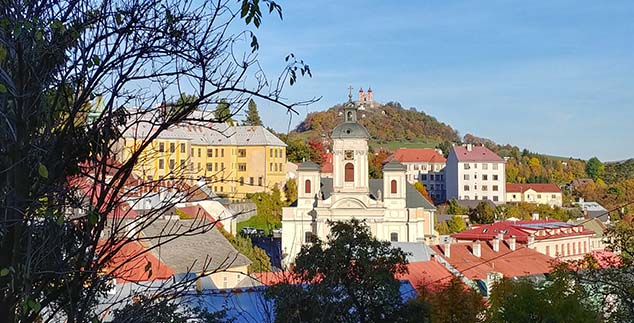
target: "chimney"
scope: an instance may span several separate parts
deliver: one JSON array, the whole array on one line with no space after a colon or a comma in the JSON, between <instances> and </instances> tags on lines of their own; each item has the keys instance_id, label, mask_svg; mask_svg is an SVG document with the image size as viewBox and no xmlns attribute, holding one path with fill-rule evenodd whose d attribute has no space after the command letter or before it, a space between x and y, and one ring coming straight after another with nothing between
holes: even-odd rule
<instances>
[{"instance_id":1,"label":"chimney","mask_svg":"<svg viewBox=\"0 0 634 323\"><path fill-rule=\"evenodd\" d=\"M467 144L466 147L467 151L471 152L473 147L472 144Z\"/></svg>"},{"instance_id":2,"label":"chimney","mask_svg":"<svg viewBox=\"0 0 634 323\"><path fill-rule=\"evenodd\" d=\"M451 246L450 242L446 242L444 245L444 246L443 250L444 254L445 257L450 258L450 246Z\"/></svg>"},{"instance_id":3,"label":"chimney","mask_svg":"<svg viewBox=\"0 0 634 323\"><path fill-rule=\"evenodd\" d=\"M492 248L495 252L499 252L500 240L498 237L494 237L492 241Z\"/></svg>"},{"instance_id":4,"label":"chimney","mask_svg":"<svg viewBox=\"0 0 634 323\"><path fill-rule=\"evenodd\" d=\"M534 233L530 233L528 237L527 247L533 249L534 249L535 238L535 234Z\"/></svg>"},{"instance_id":5,"label":"chimney","mask_svg":"<svg viewBox=\"0 0 634 323\"><path fill-rule=\"evenodd\" d=\"M539 213L535 212L533 212L532 215L532 220L539 220Z\"/></svg>"},{"instance_id":6,"label":"chimney","mask_svg":"<svg viewBox=\"0 0 634 323\"><path fill-rule=\"evenodd\" d=\"M473 255L476 257L480 258L481 256L481 248L480 241L477 241L477 240L473 242L473 248L472 246Z\"/></svg>"},{"instance_id":7,"label":"chimney","mask_svg":"<svg viewBox=\"0 0 634 323\"><path fill-rule=\"evenodd\" d=\"M515 235L511 235L508 242L509 244L509 248L511 251L515 251L516 249L516 239Z\"/></svg>"}]
</instances>

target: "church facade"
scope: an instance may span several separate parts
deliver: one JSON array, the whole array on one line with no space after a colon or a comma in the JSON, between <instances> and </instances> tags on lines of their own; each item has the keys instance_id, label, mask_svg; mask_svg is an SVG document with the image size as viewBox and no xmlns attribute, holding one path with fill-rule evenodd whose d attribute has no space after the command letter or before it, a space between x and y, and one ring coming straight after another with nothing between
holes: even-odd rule
<instances>
[{"instance_id":1,"label":"church facade","mask_svg":"<svg viewBox=\"0 0 634 323\"><path fill-rule=\"evenodd\" d=\"M315 235L324 241L330 231L327 221L344 221L354 218L363 219L370 228L373 235L379 240L405 242L419 242L432 243L436 240L437 234L434 229L434 206L407 182L405 166L394 160L383 167L383 179L369 179L368 146L369 132L357 122L357 106L350 100L343 108L343 122L333 129L331 136L333 144L333 173L331 178L321 177L319 165L311 161L302 163L297 170L298 199L294 205L283 208L282 221L282 246L283 262L286 266L292 263L304 244L310 243Z\"/></svg>"}]
</instances>

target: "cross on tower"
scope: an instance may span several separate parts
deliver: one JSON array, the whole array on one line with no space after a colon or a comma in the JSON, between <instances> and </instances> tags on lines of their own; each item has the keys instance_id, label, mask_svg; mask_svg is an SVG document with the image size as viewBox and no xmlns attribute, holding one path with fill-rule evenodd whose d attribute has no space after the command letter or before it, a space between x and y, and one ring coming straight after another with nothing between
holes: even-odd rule
<instances>
[{"instance_id":1,"label":"cross on tower","mask_svg":"<svg viewBox=\"0 0 634 323\"><path fill-rule=\"evenodd\" d=\"M349 102L352 102L352 95L353 87L351 86L349 86L349 93L348 98L349 96Z\"/></svg>"}]
</instances>

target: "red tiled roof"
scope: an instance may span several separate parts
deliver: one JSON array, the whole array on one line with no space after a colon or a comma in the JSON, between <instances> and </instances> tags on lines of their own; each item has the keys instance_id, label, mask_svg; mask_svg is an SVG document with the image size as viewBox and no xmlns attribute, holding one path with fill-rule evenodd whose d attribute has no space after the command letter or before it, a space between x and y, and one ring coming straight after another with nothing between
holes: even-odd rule
<instances>
[{"instance_id":1,"label":"red tiled roof","mask_svg":"<svg viewBox=\"0 0 634 323\"><path fill-rule=\"evenodd\" d=\"M500 248L498 252L494 251L489 243L481 243L481 257L477 257L472 254L472 243L454 243L450 245L450 257L448 258L443 255L444 247L438 246L432 246L432 249L451 264L455 268L469 279L474 280L479 280L486 279L487 274L491 272L497 272L501 273L506 277L517 277L538 274L549 273L555 260L550 257L528 248L518 245L515 251L510 250L505 243L500 243Z\"/></svg>"},{"instance_id":2,"label":"red tiled roof","mask_svg":"<svg viewBox=\"0 0 634 323\"><path fill-rule=\"evenodd\" d=\"M281 283L299 284L304 283L296 279L292 272L288 271L284 271L280 272L264 272L254 273L256 280L267 286L275 285Z\"/></svg>"},{"instance_id":3,"label":"red tiled roof","mask_svg":"<svg viewBox=\"0 0 634 323\"><path fill-rule=\"evenodd\" d=\"M504 159L499 156L487 148L483 146L477 146L473 145L471 151L468 151L466 146L456 146L452 147L455 154L459 162L504 162Z\"/></svg>"},{"instance_id":4,"label":"red tiled roof","mask_svg":"<svg viewBox=\"0 0 634 323\"><path fill-rule=\"evenodd\" d=\"M175 274L173 270L154 256L151 252L147 251L138 242L130 242L122 245L120 250L113 256L110 262L105 269L107 274L112 274L114 278L128 282L134 282L156 280L163 280L168 278ZM150 263L150 268L152 272L151 277L145 269L148 263Z\"/></svg>"},{"instance_id":5,"label":"red tiled roof","mask_svg":"<svg viewBox=\"0 0 634 323\"><path fill-rule=\"evenodd\" d=\"M322 157L321 169L320 172L323 173L332 173L334 168L333 167L333 154L331 153L325 153Z\"/></svg>"},{"instance_id":6,"label":"red tiled roof","mask_svg":"<svg viewBox=\"0 0 634 323\"><path fill-rule=\"evenodd\" d=\"M540 184L530 183L532 184L526 183L521 184L511 183L506 183L506 193L522 193L530 189L534 190L535 192L544 193L561 193L561 190L559 186L555 184Z\"/></svg>"},{"instance_id":7,"label":"red tiled roof","mask_svg":"<svg viewBox=\"0 0 634 323\"><path fill-rule=\"evenodd\" d=\"M535 240L540 240L553 239L571 236L589 236L594 235L593 231L586 229L581 225L568 224L561 221L560 220L537 220L515 221L502 221L491 224L481 225L473 227L474 228L450 235L457 240L491 240L499 234L503 233L505 239L509 239L513 234L516 238L516 241L526 243L530 234L535 232ZM557 228L552 229L547 226L566 228L578 228L579 232L572 231L568 233L562 232L556 233ZM543 235L536 234L538 230L546 233Z\"/></svg>"},{"instance_id":8,"label":"red tiled roof","mask_svg":"<svg viewBox=\"0 0 634 323\"><path fill-rule=\"evenodd\" d=\"M199 205L192 205L194 206L189 206L177 208L177 210L179 210L183 212L193 218L197 218L202 217L206 218L209 222L214 223L220 228L223 228L223 224L212 216L203 208Z\"/></svg>"},{"instance_id":9,"label":"red tiled roof","mask_svg":"<svg viewBox=\"0 0 634 323\"><path fill-rule=\"evenodd\" d=\"M391 155L385 160L386 163L391 161L396 160L400 162L418 162L441 163L446 163L446 159L440 154L436 150L429 148L399 148Z\"/></svg>"},{"instance_id":10,"label":"red tiled roof","mask_svg":"<svg viewBox=\"0 0 634 323\"><path fill-rule=\"evenodd\" d=\"M437 290L450 281L453 276L446 268L445 266L434 260L430 261L412 262L407 265L407 267L409 272L401 275L397 275L397 279L402 280L404 279L409 281L414 287L418 289L422 287L429 291L435 291Z\"/></svg>"}]
</instances>

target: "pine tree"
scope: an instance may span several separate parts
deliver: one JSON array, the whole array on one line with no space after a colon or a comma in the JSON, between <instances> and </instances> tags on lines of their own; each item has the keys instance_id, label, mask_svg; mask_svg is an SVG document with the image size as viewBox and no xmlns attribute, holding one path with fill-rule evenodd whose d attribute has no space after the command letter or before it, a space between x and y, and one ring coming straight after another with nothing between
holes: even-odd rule
<instances>
[{"instance_id":1,"label":"pine tree","mask_svg":"<svg viewBox=\"0 0 634 323\"><path fill-rule=\"evenodd\" d=\"M258 111L257 106L254 100L252 98L249 102L246 117L242 124L242 125L247 126L262 126L263 124Z\"/></svg>"}]
</instances>

